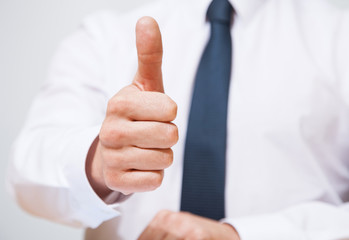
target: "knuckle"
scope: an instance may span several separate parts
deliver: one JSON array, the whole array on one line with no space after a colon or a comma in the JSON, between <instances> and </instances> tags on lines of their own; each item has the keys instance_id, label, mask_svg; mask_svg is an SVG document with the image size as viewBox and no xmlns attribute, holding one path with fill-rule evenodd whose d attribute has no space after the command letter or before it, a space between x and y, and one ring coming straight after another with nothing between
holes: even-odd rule
<instances>
[{"instance_id":1,"label":"knuckle","mask_svg":"<svg viewBox=\"0 0 349 240\"><path fill-rule=\"evenodd\" d=\"M108 137L108 131L105 130L105 127L102 127L99 133L98 138L99 136L99 140L104 146L104 144L108 139L109 135Z\"/></svg>"},{"instance_id":2,"label":"knuckle","mask_svg":"<svg viewBox=\"0 0 349 240\"><path fill-rule=\"evenodd\" d=\"M127 137L127 133L125 129L121 126L121 122L120 124L115 124L116 127L110 128L112 127L102 127L102 128L99 134L99 138L101 142L104 146L116 148L121 146L123 142Z\"/></svg>"},{"instance_id":3,"label":"knuckle","mask_svg":"<svg viewBox=\"0 0 349 240\"><path fill-rule=\"evenodd\" d=\"M115 107L116 103L116 97L114 97L110 99L109 100L107 104L107 113L110 112L114 112Z\"/></svg>"},{"instance_id":4,"label":"knuckle","mask_svg":"<svg viewBox=\"0 0 349 240\"><path fill-rule=\"evenodd\" d=\"M149 223L148 228L152 229L153 231L157 229L159 225L158 224L157 218L156 220L155 218Z\"/></svg>"},{"instance_id":5,"label":"knuckle","mask_svg":"<svg viewBox=\"0 0 349 240\"><path fill-rule=\"evenodd\" d=\"M122 95L116 95L108 101L107 107L107 111L111 113L115 113L118 114L123 115L127 113L130 105L130 101L126 96Z\"/></svg>"},{"instance_id":6,"label":"knuckle","mask_svg":"<svg viewBox=\"0 0 349 240\"><path fill-rule=\"evenodd\" d=\"M166 151L165 149L164 158L163 156L165 168L170 167L172 165L173 161L173 154L174 156L172 149L167 149Z\"/></svg>"},{"instance_id":7,"label":"knuckle","mask_svg":"<svg viewBox=\"0 0 349 240\"><path fill-rule=\"evenodd\" d=\"M164 221L164 220L168 219L168 218L172 213L171 211L167 210L163 209L165 210L160 210L156 215L154 219L156 219L160 221Z\"/></svg>"},{"instance_id":8,"label":"knuckle","mask_svg":"<svg viewBox=\"0 0 349 240\"><path fill-rule=\"evenodd\" d=\"M114 171L109 170L105 170L104 173L104 178L106 186L110 189L114 189L112 190L118 189L120 183L119 179L119 175Z\"/></svg>"},{"instance_id":9,"label":"knuckle","mask_svg":"<svg viewBox=\"0 0 349 240\"><path fill-rule=\"evenodd\" d=\"M166 106L166 112L168 120L171 121L175 120L175 119L177 115L177 111L178 107L175 101L174 101L170 98L168 96L168 100Z\"/></svg>"},{"instance_id":10,"label":"knuckle","mask_svg":"<svg viewBox=\"0 0 349 240\"><path fill-rule=\"evenodd\" d=\"M112 141L117 142L121 142L127 138L127 133L123 127L119 126L119 127L114 128L110 130L110 137Z\"/></svg>"},{"instance_id":11,"label":"knuckle","mask_svg":"<svg viewBox=\"0 0 349 240\"><path fill-rule=\"evenodd\" d=\"M180 224L178 223L182 220L181 216L181 213L179 212L172 212L172 214L168 216L168 220L174 224L177 224L175 225Z\"/></svg>"},{"instance_id":12,"label":"knuckle","mask_svg":"<svg viewBox=\"0 0 349 240\"><path fill-rule=\"evenodd\" d=\"M111 149L107 149L102 153L103 157L103 163L106 169L110 169L121 170L125 169L127 164L127 161L124 156L119 150Z\"/></svg>"},{"instance_id":13,"label":"knuckle","mask_svg":"<svg viewBox=\"0 0 349 240\"><path fill-rule=\"evenodd\" d=\"M138 58L140 62L148 64L161 63L162 61L162 59L163 51L157 51L153 52L148 52L138 53Z\"/></svg>"},{"instance_id":14,"label":"knuckle","mask_svg":"<svg viewBox=\"0 0 349 240\"><path fill-rule=\"evenodd\" d=\"M105 183L108 188L112 190L120 192L124 194L128 194L128 193L132 192L131 189L129 180L127 176L126 177L127 173L122 171L113 171L109 170L107 174L105 174Z\"/></svg>"},{"instance_id":15,"label":"knuckle","mask_svg":"<svg viewBox=\"0 0 349 240\"><path fill-rule=\"evenodd\" d=\"M175 145L177 142L179 137L178 133L178 129L176 125L174 124L168 124L167 135L171 146Z\"/></svg>"},{"instance_id":16,"label":"knuckle","mask_svg":"<svg viewBox=\"0 0 349 240\"><path fill-rule=\"evenodd\" d=\"M155 174L150 175L152 176L150 181L151 183L151 187L150 185L151 190L154 190L161 186L163 179L164 171L163 170L157 171L156 170Z\"/></svg>"},{"instance_id":17,"label":"knuckle","mask_svg":"<svg viewBox=\"0 0 349 240\"><path fill-rule=\"evenodd\" d=\"M112 142L112 137L110 133L110 128L106 122L105 121L100 131L99 135L99 139L103 146L104 145L109 145L110 142Z\"/></svg>"},{"instance_id":18,"label":"knuckle","mask_svg":"<svg viewBox=\"0 0 349 240\"><path fill-rule=\"evenodd\" d=\"M201 228L194 228L191 232L188 237L188 240L204 240L209 239L207 235L203 229Z\"/></svg>"},{"instance_id":19,"label":"knuckle","mask_svg":"<svg viewBox=\"0 0 349 240\"><path fill-rule=\"evenodd\" d=\"M108 168L112 167L112 163L114 162L113 159L114 157L112 151L108 149L104 148L101 150L101 154L103 162L103 167L106 169L110 169Z\"/></svg>"}]
</instances>

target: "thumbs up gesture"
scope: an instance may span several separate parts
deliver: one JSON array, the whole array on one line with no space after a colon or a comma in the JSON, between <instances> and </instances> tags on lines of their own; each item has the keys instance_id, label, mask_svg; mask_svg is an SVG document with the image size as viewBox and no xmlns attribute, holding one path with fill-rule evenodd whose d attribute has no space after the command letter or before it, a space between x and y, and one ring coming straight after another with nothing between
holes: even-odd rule
<instances>
[{"instance_id":1,"label":"thumbs up gesture","mask_svg":"<svg viewBox=\"0 0 349 240\"><path fill-rule=\"evenodd\" d=\"M164 169L170 166L173 160L173 153L171 148L178 140L178 128L171 122L175 119L177 112L177 104L164 93L161 68L162 62L162 42L159 27L155 20L149 17L143 17L136 24L136 41L138 56L138 69L132 84L125 87L109 100L105 119L101 128L99 136L92 145L87 159L86 172L91 185L97 194L103 199L112 191L117 191L127 195L131 193L149 191L156 189L161 185L164 174Z\"/></svg>"}]
</instances>

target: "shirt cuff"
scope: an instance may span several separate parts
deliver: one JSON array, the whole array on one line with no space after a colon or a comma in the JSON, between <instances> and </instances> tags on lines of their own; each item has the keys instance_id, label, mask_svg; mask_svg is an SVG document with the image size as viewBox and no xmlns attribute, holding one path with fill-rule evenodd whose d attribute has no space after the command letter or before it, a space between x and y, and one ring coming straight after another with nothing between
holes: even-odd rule
<instances>
[{"instance_id":1,"label":"shirt cuff","mask_svg":"<svg viewBox=\"0 0 349 240\"><path fill-rule=\"evenodd\" d=\"M125 195L119 192L115 192L115 191L111 193L104 199L104 202L110 206L117 206L117 204L121 203L127 200L133 194L127 195Z\"/></svg>"},{"instance_id":2,"label":"shirt cuff","mask_svg":"<svg viewBox=\"0 0 349 240\"><path fill-rule=\"evenodd\" d=\"M70 193L71 208L75 209L73 218L78 219L87 227L95 228L105 221L111 219L120 215L120 214L116 209L119 205L118 203L110 204L106 204L94 191L88 181L85 170L86 157L92 143L100 131L100 126L96 126L88 129L83 130L79 133L75 133L70 146L71 146L66 153L67 155L63 158L68 160L66 161L63 171ZM117 201L120 197L118 193L114 193L111 197Z\"/></svg>"},{"instance_id":3,"label":"shirt cuff","mask_svg":"<svg viewBox=\"0 0 349 240\"><path fill-rule=\"evenodd\" d=\"M304 235L300 231L300 229L295 226L292 221L283 215L273 214L269 214L267 215L263 215L247 217L232 219L229 218L221 220L222 223L226 223L231 225L235 228L239 235L241 240L295 240L293 239L301 240L305 240Z\"/></svg>"}]
</instances>

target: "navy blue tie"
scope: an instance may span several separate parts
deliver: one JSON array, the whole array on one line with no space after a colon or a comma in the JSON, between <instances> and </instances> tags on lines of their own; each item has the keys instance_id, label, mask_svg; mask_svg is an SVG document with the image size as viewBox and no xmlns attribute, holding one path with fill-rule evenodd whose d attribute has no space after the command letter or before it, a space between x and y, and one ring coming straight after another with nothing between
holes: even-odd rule
<instances>
[{"instance_id":1,"label":"navy blue tie","mask_svg":"<svg viewBox=\"0 0 349 240\"><path fill-rule=\"evenodd\" d=\"M207 12L207 17L211 25L211 33L209 41L202 56L197 72L192 100L185 146L181 203L181 211L185 211L205 217L217 220L221 219L225 217L225 190L225 177L227 114L227 105L231 72L231 62L232 48L230 30L232 20L233 8L227 0L213 0L210 5Z\"/></svg>"}]
</instances>

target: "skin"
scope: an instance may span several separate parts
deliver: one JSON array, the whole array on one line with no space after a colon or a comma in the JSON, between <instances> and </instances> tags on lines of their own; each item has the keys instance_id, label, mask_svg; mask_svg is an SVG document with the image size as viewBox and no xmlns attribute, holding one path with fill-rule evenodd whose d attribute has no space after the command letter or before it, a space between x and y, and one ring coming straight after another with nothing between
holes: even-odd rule
<instances>
[{"instance_id":1,"label":"skin","mask_svg":"<svg viewBox=\"0 0 349 240\"><path fill-rule=\"evenodd\" d=\"M105 200L108 195L114 191L127 195L138 192L153 191L161 185L164 175L164 169L168 168L173 162L173 154L171 147L178 142L178 129L172 122L177 116L177 105L171 98L164 93L161 68L163 51L161 35L159 27L155 20L149 17L143 17L136 24L136 42L138 58L138 69L132 83L122 89L109 100L105 119L102 125L99 135L92 144L86 162L86 173L92 187L101 199ZM183 212L177 213L166 211L160 211L144 231L139 239L238 239L235 229L231 226Z\"/></svg>"},{"instance_id":2,"label":"skin","mask_svg":"<svg viewBox=\"0 0 349 240\"><path fill-rule=\"evenodd\" d=\"M162 210L157 214L143 232L138 239L141 240L207 240L240 240L237 232L231 225L225 224L220 223L216 221L198 216L185 212L174 212L166 210Z\"/></svg>"}]
</instances>

